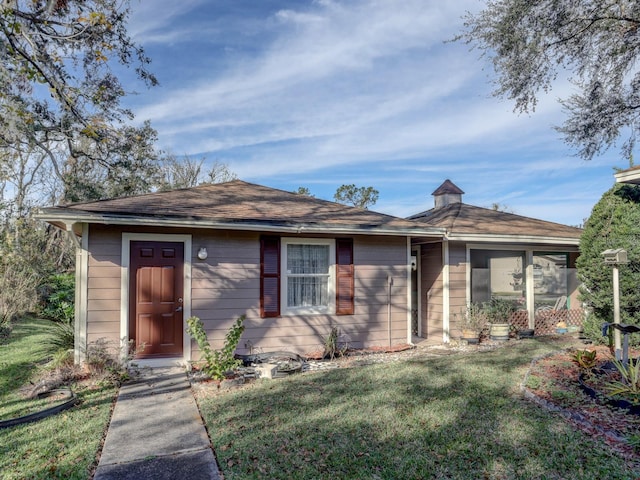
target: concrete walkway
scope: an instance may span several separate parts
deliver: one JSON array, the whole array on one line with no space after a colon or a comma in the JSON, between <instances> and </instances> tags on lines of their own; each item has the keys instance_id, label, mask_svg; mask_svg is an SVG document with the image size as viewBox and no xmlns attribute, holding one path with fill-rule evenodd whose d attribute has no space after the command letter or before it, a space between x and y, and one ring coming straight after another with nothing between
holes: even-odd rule
<instances>
[{"instance_id":1,"label":"concrete walkway","mask_svg":"<svg viewBox=\"0 0 640 480\"><path fill-rule=\"evenodd\" d=\"M139 378L123 385L120 390L108 430L104 446L94 480L156 479L179 480L183 479L198 480L220 480L221 476L203 423L184 370L175 367L144 369Z\"/></svg>"}]
</instances>

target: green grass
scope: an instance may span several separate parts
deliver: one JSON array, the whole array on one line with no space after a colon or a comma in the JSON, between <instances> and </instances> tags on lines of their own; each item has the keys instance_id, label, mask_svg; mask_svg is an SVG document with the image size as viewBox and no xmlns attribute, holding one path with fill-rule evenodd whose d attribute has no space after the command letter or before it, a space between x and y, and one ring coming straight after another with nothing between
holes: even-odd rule
<instances>
[{"instance_id":1,"label":"green grass","mask_svg":"<svg viewBox=\"0 0 640 480\"><path fill-rule=\"evenodd\" d=\"M573 428L561 418L523 400L518 387L532 358L555 348L536 339L490 352L435 358L416 358L394 363L294 376L274 381L263 380L248 388L215 396L203 397L199 401L220 466L226 479L295 479L346 478L365 479L479 478L490 479L631 479L640 477L640 467L617 456L603 445Z\"/></svg>"},{"instance_id":2,"label":"green grass","mask_svg":"<svg viewBox=\"0 0 640 480\"><path fill-rule=\"evenodd\" d=\"M24 479L88 479L97 463L96 458L101 446L101 442L109 421L113 401L117 390L111 385L76 384L72 387L80 401L79 405L59 414L40 421L0 430L0 476L3 480ZM9 339L0 346L0 418L4 419L27 413L33 409L33 403L26 400L19 392L20 388L34 380L47 360L39 351L52 322L27 318L16 323Z\"/></svg>"}]
</instances>

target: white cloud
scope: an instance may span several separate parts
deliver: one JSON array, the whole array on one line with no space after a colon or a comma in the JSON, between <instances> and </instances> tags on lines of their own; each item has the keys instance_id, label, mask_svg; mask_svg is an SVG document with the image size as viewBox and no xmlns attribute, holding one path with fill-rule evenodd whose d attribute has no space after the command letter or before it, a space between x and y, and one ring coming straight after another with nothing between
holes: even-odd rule
<instances>
[{"instance_id":1,"label":"white cloud","mask_svg":"<svg viewBox=\"0 0 640 480\"><path fill-rule=\"evenodd\" d=\"M562 80L556 84L552 94L541 98L535 115L514 115L511 103L491 98L486 66L463 44L442 42L460 31L464 12L482 7L474 0L452 2L416 0L336 0L264 2L238 1L233 2L146 0L134 5L133 32L158 60L163 86L132 99L138 120L151 119L163 147L177 152L227 162L240 177L269 185L314 185L329 198L337 186L351 179L381 189L379 209L404 216L431 207L430 192L448 177L468 192L467 198L476 204L507 203L522 214L558 220L566 214L546 205L548 198L567 202L566 212L576 211L580 203L593 205L602 192L592 192L574 200L565 193L558 197L551 186L586 191L591 177L605 175L607 184L612 176L603 166L612 164L611 156L586 166L572 156L552 127L563 122L557 96L565 97L572 87Z\"/></svg>"}]
</instances>

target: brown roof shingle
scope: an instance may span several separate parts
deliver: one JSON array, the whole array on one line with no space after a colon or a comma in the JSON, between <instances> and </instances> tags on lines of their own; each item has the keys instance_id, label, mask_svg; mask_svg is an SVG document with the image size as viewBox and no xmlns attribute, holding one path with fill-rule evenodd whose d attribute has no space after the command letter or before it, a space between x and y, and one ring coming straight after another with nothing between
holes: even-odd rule
<instances>
[{"instance_id":1,"label":"brown roof shingle","mask_svg":"<svg viewBox=\"0 0 640 480\"><path fill-rule=\"evenodd\" d=\"M462 203L454 203L447 206L426 211L409 217L409 219L418 221L430 226L446 228L448 234L463 235L467 234L478 235L497 235L543 237L555 237L573 239L579 239L582 232L581 228L572 227L560 224L518 215L470 205Z\"/></svg>"},{"instance_id":2,"label":"brown roof shingle","mask_svg":"<svg viewBox=\"0 0 640 480\"><path fill-rule=\"evenodd\" d=\"M413 230L425 230L424 226L401 218L314 198L238 180L224 183L203 185L191 188L127 197L66 205L42 210L41 218L57 214L95 214L105 217L111 216L152 219L169 218L232 224L240 228L247 224L291 227L297 225L324 226L328 229L346 227L358 229Z\"/></svg>"}]
</instances>

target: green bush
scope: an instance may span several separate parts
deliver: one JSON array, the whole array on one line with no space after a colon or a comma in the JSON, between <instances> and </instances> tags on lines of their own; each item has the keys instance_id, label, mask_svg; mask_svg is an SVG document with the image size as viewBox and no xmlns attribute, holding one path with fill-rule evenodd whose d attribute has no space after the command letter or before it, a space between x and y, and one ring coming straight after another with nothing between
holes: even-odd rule
<instances>
[{"instance_id":1,"label":"green bush","mask_svg":"<svg viewBox=\"0 0 640 480\"><path fill-rule=\"evenodd\" d=\"M73 323L57 322L52 324L49 330L50 335L42 342L40 349L41 354L55 357L63 354L63 352L73 351L74 347L74 328Z\"/></svg>"},{"instance_id":2,"label":"green bush","mask_svg":"<svg viewBox=\"0 0 640 480\"><path fill-rule=\"evenodd\" d=\"M44 317L51 320L64 323L71 324L74 318L75 286L75 275L72 273L58 273L50 276L45 284L41 286L40 290L41 294L41 305L40 314Z\"/></svg>"},{"instance_id":3,"label":"green bush","mask_svg":"<svg viewBox=\"0 0 640 480\"><path fill-rule=\"evenodd\" d=\"M603 250L621 248L628 251L629 264L619 266L621 324L640 325L640 253L640 187L629 185L616 185L604 194L594 207L590 216L586 223L580 241L580 255L576 263L579 277L582 283L581 298L591 312L584 324L584 332L593 340L599 343L607 342L607 338L602 336L601 329L603 323L613 321L612 266L604 264L602 254ZM631 335L630 340L638 344L638 335Z\"/></svg>"},{"instance_id":4,"label":"green bush","mask_svg":"<svg viewBox=\"0 0 640 480\"><path fill-rule=\"evenodd\" d=\"M197 317L190 317L187 321L187 333L195 339L201 352L202 359L204 363L203 371L213 379L217 380L221 380L225 378L225 374L239 366L241 362L235 358L234 354L241 336L244 330L244 324L245 316L241 315L235 322L225 336L225 341L222 350L213 350L210 345L202 321Z\"/></svg>"}]
</instances>

